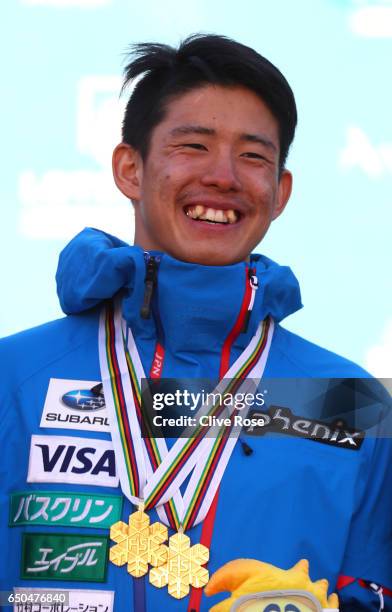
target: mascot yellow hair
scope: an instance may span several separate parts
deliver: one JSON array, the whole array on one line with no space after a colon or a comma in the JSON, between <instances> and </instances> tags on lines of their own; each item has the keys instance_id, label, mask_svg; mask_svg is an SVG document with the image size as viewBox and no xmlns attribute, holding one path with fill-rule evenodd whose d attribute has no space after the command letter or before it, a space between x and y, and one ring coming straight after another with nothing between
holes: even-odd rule
<instances>
[{"instance_id":1,"label":"mascot yellow hair","mask_svg":"<svg viewBox=\"0 0 392 612\"><path fill-rule=\"evenodd\" d=\"M267 563L251 559L238 559L229 562L215 572L205 588L206 595L213 595L225 591L231 591L231 597L211 607L210 612L229 612L232 606L241 596L268 591L285 590L300 590L308 592L315 596L323 608L338 609L338 598L335 593L328 596L328 582L325 578L312 583L309 575L309 564L306 559L302 559L289 570L283 570Z\"/></svg>"}]
</instances>

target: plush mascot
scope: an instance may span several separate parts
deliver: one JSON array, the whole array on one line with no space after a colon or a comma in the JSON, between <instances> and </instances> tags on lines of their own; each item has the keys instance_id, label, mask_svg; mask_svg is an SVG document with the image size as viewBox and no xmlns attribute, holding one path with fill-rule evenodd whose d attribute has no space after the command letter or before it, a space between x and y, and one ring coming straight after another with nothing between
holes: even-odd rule
<instances>
[{"instance_id":1,"label":"plush mascot","mask_svg":"<svg viewBox=\"0 0 392 612\"><path fill-rule=\"evenodd\" d=\"M309 562L303 558L289 570L283 570L267 563L251 559L238 559L229 562L214 573L205 589L206 595L212 595L225 591L231 591L231 596L211 608L209 612L317 612L321 610L338 610L338 598L336 594L332 594L328 597L328 581L324 579L312 582L309 576Z\"/></svg>"}]
</instances>

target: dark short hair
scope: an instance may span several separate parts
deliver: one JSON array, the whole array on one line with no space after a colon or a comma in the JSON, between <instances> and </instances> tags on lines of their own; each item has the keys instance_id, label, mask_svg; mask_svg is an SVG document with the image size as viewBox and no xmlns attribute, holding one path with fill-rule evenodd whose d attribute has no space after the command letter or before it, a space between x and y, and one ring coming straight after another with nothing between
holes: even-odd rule
<instances>
[{"instance_id":1,"label":"dark short hair","mask_svg":"<svg viewBox=\"0 0 392 612\"><path fill-rule=\"evenodd\" d=\"M122 130L122 141L137 149L144 159L147 156L153 129L164 119L167 105L174 98L206 84L214 84L224 86L243 86L253 91L262 99L276 119L279 126L280 156L280 170L284 167L289 149L294 136L297 119L296 105L293 93L286 79L276 67L253 49L224 36L214 35L194 34L186 38L177 49L164 44L152 43L141 43L131 46L131 61L125 66L122 92L133 79L140 77L135 86L126 106Z\"/></svg>"}]
</instances>

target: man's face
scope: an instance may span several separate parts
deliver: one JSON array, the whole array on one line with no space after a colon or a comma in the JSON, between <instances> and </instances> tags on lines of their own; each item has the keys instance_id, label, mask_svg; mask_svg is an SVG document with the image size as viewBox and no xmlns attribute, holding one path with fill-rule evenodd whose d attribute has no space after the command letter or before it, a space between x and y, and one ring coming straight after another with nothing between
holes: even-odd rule
<instances>
[{"instance_id":1,"label":"man's face","mask_svg":"<svg viewBox=\"0 0 392 612\"><path fill-rule=\"evenodd\" d=\"M113 166L117 185L133 201L135 209L135 243L147 250L157 250L165 252L180 260L207 265L225 265L245 260L254 247L261 241L273 219L282 212L291 192L291 174L284 170L279 178L279 140L278 123L268 108L256 94L246 88L205 85L173 99L168 104L165 117L153 130L148 154L145 160L128 145L121 144L115 149Z\"/></svg>"}]
</instances>

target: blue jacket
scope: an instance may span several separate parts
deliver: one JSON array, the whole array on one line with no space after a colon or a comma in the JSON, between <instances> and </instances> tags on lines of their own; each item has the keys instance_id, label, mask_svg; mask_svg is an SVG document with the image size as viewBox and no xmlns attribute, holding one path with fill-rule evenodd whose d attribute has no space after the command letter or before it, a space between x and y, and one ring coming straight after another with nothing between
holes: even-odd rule
<instances>
[{"instance_id":1,"label":"blue jacket","mask_svg":"<svg viewBox=\"0 0 392 612\"><path fill-rule=\"evenodd\" d=\"M97 345L99 311L103 301L121 294L124 317L133 331L145 371L149 372L158 335L166 350L162 377L218 378L223 344L238 317L245 289L245 262L219 268L179 262L167 255L161 255L154 301L161 323L157 332L156 316L144 319L139 315L145 288L145 255L139 247L131 247L107 234L89 228L76 237L61 254L57 278L59 298L67 317L4 339L0 345L2 370L0 447L1 519L0 591L19 586L46 588L101 589L115 592L114 611L133 610L133 583L125 568L109 564L102 582L71 580L26 577L26 559L22 559L22 534L60 534L108 535L108 528L37 523L29 522L16 519L18 502L23 516L28 492L38 495L40 491L121 495L121 489L91 480L93 469L82 454L82 466L91 469L86 481L81 467L67 454L71 439L82 438L93 450L97 440L109 443L111 435L104 428L76 429L71 418L51 428L50 421L42 424L45 401L47 413L49 380L72 381L101 381ZM359 578L392 588L392 447L385 431L388 417L383 389L371 390L371 412L350 410L351 429L368 430L358 451L275 431L258 435L243 433L241 438L254 452L245 454L241 443L236 445L221 483L211 546L210 573L234 558L255 558L287 569L301 558L309 558L311 579L327 578L333 592L340 574L356 580L340 591L341 610L379 610L379 597L358 582ZM319 419L337 414L333 404L317 403L304 379L368 378L367 373L354 364L303 339L280 326L279 322L302 306L297 280L289 268L277 265L266 257L257 256L253 262L260 283L247 329L236 337L230 352L231 365L254 335L258 322L269 315L277 322L264 377L294 379L297 388L287 384L278 401L296 416ZM145 583L146 610L187 610L187 599L176 601L163 589L157 589ZM40 479L36 452L48 471L57 469L57 479ZM222 597L203 598L200 610L207 610ZM125 499L121 519L126 521L133 508ZM193 543L200 541L200 524L189 532ZM10 512L10 496L18 491L26 495L16 499ZM59 470L59 445L67 458ZM78 478L70 473L72 464L79 466ZM303 389L296 398L292 389ZM25 555L29 540L24 538Z\"/></svg>"}]
</instances>

